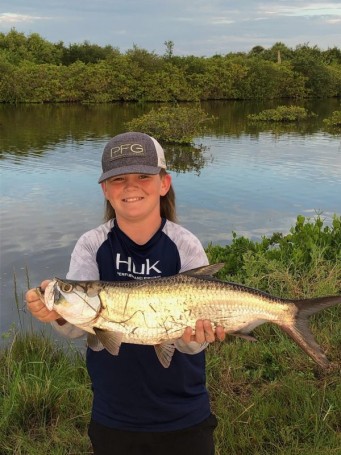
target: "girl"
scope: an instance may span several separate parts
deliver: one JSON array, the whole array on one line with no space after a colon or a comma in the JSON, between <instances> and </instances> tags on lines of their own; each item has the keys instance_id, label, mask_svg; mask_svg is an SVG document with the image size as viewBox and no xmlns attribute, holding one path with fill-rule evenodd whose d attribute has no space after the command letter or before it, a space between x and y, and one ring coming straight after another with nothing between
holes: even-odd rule
<instances>
[{"instance_id":1,"label":"girl","mask_svg":"<svg viewBox=\"0 0 341 455\"><path fill-rule=\"evenodd\" d=\"M197 321L194 336L189 326L184 332L183 337L175 342L176 350L169 368L162 367L152 346L123 344L117 357L104 350L97 352L87 349L87 367L92 382L93 403L89 434L95 455L137 455L184 454L214 455L213 433L217 420L211 413L209 399L205 383L205 346L216 339L223 340L225 335L221 327L213 331L210 321ZM142 133L129 132L113 137L105 147L102 158L102 174L99 180L106 200L105 223L81 236L73 251L67 278L75 280L104 280L108 281L155 278L172 275L208 264L203 247L194 235L176 223L175 198L162 147L154 138ZM69 337L77 337L85 334L82 330L66 322L54 311L49 311L33 288L26 293L28 307L34 316L43 322L51 322L57 331ZM48 280L41 283L41 288L45 290Z\"/></svg>"}]
</instances>

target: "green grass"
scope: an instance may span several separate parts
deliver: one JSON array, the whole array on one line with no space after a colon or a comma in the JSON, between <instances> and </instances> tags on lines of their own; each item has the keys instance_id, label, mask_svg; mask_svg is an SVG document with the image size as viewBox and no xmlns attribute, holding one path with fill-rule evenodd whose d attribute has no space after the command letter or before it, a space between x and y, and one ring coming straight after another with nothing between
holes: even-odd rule
<instances>
[{"instance_id":1,"label":"green grass","mask_svg":"<svg viewBox=\"0 0 341 455\"><path fill-rule=\"evenodd\" d=\"M340 321L341 313L340 308L334 308L320 315L314 331L333 364L329 371L322 371L290 340L276 328L269 326L264 326L256 331L259 339L258 343L249 343L244 340L234 340L229 343L211 345L209 349L207 374L213 409L217 414L219 422L216 436L217 454L302 454L340 454L341 444L341 415L340 346L341 323L334 324L335 319ZM336 324L338 333L332 332Z\"/></svg>"},{"instance_id":2,"label":"green grass","mask_svg":"<svg viewBox=\"0 0 341 455\"><path fill-rule=\"evenodd\" d=\"M82 356L70 347L67 352L54 344L53 340L47 338L44 334L26 333L14 334L14 339L6 350L0 352L0 451L1 455L10 454L30 454L34 455L53 454L82 454L91 453L86 431L91 407L91 398L90 383Z\"/></svg>"},{"instance_id":3,"label":"green grass","mask_svg":"<svg viewBox=\"0 0 341 455\"><path fill-rule=\"evenodd\" d=\"M310 323L311 329L331 362L330 369L322 370L277 327L267 324L257 328L254 333L259 342L253 343L230 336L224 343L216 343L207 348L207 380L213 409L219 419L216 434L216 455L341 455L341 306L326 310L312 317ZM91 453L87 432L92 399L90 385L83 356L70 344L68 348L62 348L44 335L31 331L12 334L12 340L8 347L0 351L0 454L37 455L66 455ZM258 287L284 297L306 298L330 294L339 294L341 287L341 218L336 215L328 226L320 216L312 220L300 216L288 235L275 234L256 243L235 235L231 244L224 247L210 245L207 250L211 262L226 262L220 277Z\"/></svg>"},{"instance_id":4,"label":"green grass","mask_svg":"<svg viewBox=\"0 0 341 455\"><path fill-rule=\"evenodd\" d=\"M233 338L210 346L207 353L207 377L213 410L216 414L219 422L216 432L216 455L307 454L336 455L340 453L341 443L341 383L340 379L341 313L340 308L332 308L315 317L312 326L315 334L332 362L332 368L322 372L280 329L266 324L255 331L259 341L255 343ZM86 371L83 357L71 347L62 349L42 334L16 334L12 343L0 355L0 454L58 455L91 453L87 433L87 425L90 417L91 399L90 382Z\"/></svg>"}]
</instances>

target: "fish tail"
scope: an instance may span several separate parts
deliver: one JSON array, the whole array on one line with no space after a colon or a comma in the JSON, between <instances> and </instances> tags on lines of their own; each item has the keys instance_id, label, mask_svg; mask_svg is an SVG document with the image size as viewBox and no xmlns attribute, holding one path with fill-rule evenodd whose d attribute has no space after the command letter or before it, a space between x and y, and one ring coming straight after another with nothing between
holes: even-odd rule
<instances>
[{"instance_id":1,"label":"fish tail","mask_svg":"<svg viewBox=\"0 0 341 455\"><path fill-rule=\"evenodd\" d=\"M334 306L341 303L341 296L331 296L327 297L322 297L311 299L307 299L297 300L293 302L297 309L295 321L293 325L282 325L281 327L305 352L319 365L323 368L327 368L329 365L329 361L319 345L316 341L309 327L308 322L309 317L324 309Z\"/></svg>"}]
</instances>

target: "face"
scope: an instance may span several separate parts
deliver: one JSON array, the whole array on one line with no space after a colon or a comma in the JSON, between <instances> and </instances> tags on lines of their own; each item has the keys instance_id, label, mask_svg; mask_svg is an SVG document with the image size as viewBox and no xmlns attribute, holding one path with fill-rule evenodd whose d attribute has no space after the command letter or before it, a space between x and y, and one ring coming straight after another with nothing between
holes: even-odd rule
<instances>
[{"instance_id":1,"label":"face","mask_svg":"<svg viewBox=\"0 0 341 455\"><path fill-rule=\"evenodd\" d=\"M145 174L127 174L113 177L102 182L102 189L105 197L110 203L115 210L118 221L147 221L160 220L160 196L166 195L171 185L171 176L167 174L160 176L159 174L155 175Z\"/></svg>"}]
</instances>

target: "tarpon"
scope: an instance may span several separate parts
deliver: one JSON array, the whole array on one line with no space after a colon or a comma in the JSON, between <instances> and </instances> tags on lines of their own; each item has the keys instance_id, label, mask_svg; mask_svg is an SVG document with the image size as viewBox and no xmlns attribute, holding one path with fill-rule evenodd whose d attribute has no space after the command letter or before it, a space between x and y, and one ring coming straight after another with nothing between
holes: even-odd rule
<instances>
[{"instance_id":1,"label":"tarpon","mask_svg":"<svg viewBox=\"0 0 341 455\"><path fill-rule=\"evenodd\" d=\"M163 366L168 368L174 351L174 341L182 336L186 327L191 327L194 331L196 320L210 320L213 327L222 326L227 334L254 339L250 334L255 327L267 322L276 324L290 336L320 367L325 368L329 365L329 361L316 341L308 325L308 318L319 311L341 303L341 295L295 300L278 298L259 290L235 283L220 280L213 277L225 264L213 264L168 277L142 280L103 282L105 281L75 281L56 278L50 282L45 291L44 298L47 307L56 311L67 321L89 332L88 341L89 347L95 350L106 349L113 355L118 355L121 343L154 345L156 353Z\"/></svg>"}]
</instances>

